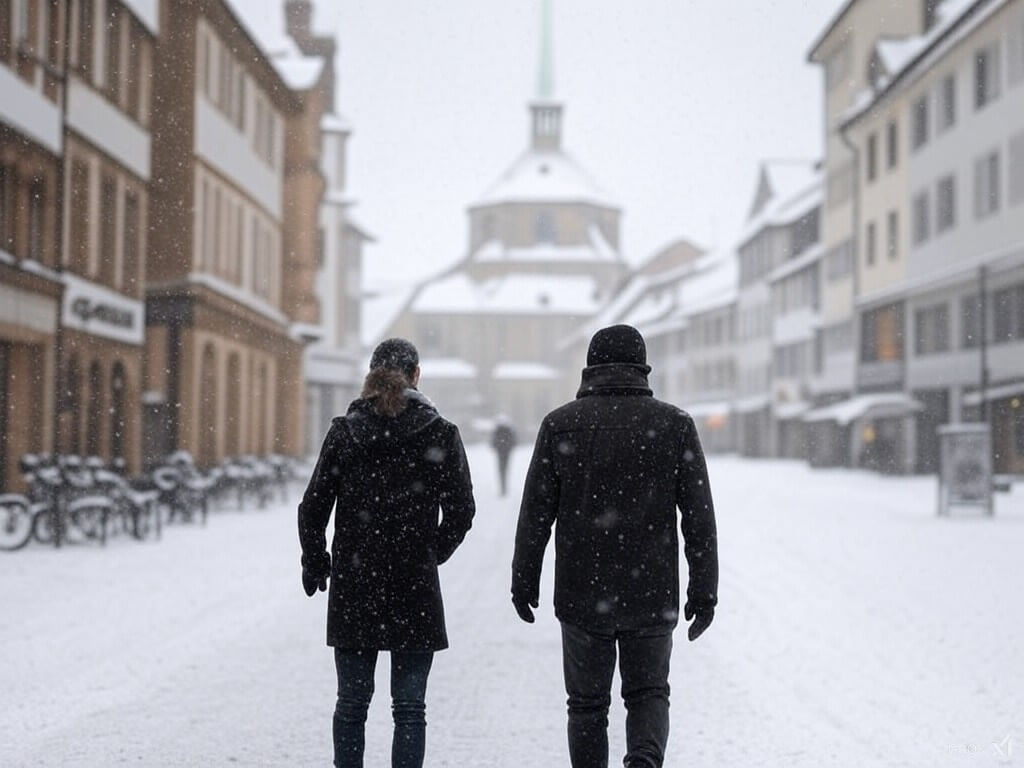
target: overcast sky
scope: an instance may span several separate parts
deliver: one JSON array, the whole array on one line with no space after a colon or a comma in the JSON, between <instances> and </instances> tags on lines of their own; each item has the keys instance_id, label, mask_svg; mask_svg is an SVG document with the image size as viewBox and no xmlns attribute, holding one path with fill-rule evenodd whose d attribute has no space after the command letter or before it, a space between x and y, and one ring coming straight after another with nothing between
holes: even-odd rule
<instances>
[{"instance_id":1,"label":"overcast sky","mask_svg":"<svg viewBox=\"0 0 1024 768\"><path fill-rule=\"evenodd\" d=\"M822 152L820 72L804 61L811 42L835 12L840 0L554 0L556 89L566 105L564 144L604 189L623 205L623 252L629 262L641 261L666 242L683 235L705 245L725 244L743 221L761 158L812 158ZM339 40L339 108L356 128L350 148L350 190L360 202L354 214L379 240L367 250L366 272L370 287L427 276L465 255L467 207L527 145L527 102L536 87L540 0L318 0L315 27L336 32ZM278 12L283 0L252 0L254 6Z\"/></svg>"}]
</instances>

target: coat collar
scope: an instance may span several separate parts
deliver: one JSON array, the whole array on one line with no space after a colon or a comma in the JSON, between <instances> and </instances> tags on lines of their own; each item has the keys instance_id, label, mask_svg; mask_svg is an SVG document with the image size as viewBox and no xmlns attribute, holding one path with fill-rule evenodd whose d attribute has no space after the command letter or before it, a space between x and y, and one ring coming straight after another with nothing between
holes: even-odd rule
<instances>
[{"instance_id":1,"label":"coat collar","mask_svg":"<svg viewBox=\"0 0 1024 768\"><path fill-rule=\"evenodd\" d=\"M647 377L650 371L650 366L624 363L612 363L585 367L582 372L581 385L576 398L594 395L629 395L652 396Z\"/></svg>"}]
</instances>

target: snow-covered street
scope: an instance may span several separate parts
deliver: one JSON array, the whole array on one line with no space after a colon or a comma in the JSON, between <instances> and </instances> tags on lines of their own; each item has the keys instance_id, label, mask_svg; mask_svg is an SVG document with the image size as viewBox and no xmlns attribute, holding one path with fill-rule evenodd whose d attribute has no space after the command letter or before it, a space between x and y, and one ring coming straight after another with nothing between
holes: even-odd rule
<instances>
[{"instance_id":1,"label":"snow-covered street","mask_svg":"<svg viewBox=\"0 0 1024 768\"><path fill-rule=\"evenodd\" d=\"M708 633L693 645L678 631L673 666L672 733L666 766L854 766L985 766L1020 761L1024 752L1024 625L1020 571L1024 549L1024 487L998 497L995 521L968 516L937 521L933 478L888 478L852 471L813 471L800 463L711 457L709 464L718 513L722 578L718 616ZM0 692L0 766L321 766L330 764L334 669L324 638L325 596L307 599L301 590L293 503L262 511L216 513L207 526L171 526L159 544L117 540L107 548L76 547L60 552L36 546L0 557ZM546 583L538 624L529 627L517 619L507 596L518 497L497 498L493 458L487 448L470 449L478 500L478 518L462 549L442 571L451 648L436 658L428 692L427 765L473 768L567 765L559 640ZM381 663L367 737L367 766L387 765L391 738L386 663ZM612 764L622 755L622 706L613 707ZM521 448L513 458L514 488L520 487L529 451ZM1014 752L1001 759L993 741Z\"/></svg>"}]
</instances>

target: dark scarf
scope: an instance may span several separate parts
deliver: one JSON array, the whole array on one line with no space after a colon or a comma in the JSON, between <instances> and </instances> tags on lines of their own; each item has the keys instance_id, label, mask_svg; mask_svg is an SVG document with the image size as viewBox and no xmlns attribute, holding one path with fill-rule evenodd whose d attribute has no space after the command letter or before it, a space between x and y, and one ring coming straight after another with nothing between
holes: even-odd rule
<instances>
[{"instance_id":1,"label":"dark scarf","mask_svg":"<svg viewBox=\"0 0 1024 768\"><path fill-rule=\"evenodd\" d=\"M651 396L654 394L649 386L647 376L650 371L650 366L628 363L606 363L583 368L580 388L577 394L577 398L594 395L618 395Z\"/></svg>"}]
</instances>

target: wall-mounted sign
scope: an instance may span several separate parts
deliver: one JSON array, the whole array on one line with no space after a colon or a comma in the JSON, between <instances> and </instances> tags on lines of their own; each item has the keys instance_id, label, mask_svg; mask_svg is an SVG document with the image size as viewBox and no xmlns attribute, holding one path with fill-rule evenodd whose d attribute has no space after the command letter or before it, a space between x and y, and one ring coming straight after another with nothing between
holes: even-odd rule
<instances>
[{"instance_id":1,"label":"wall-mounted sign","mask_svg":"<svg viewBox=\"0 0 1024 768\"><path fill-rule=\"evenodd\" d=\"M62 307L62 325L66 327L129 344L142 345L144 337L144 307L143 302L125 296L110 289L69 273L64 273L62 277L65 285Z\"/></svg>"},{"instance_id":2,"label":"wall-mounted sign","mask_svg":"<svg viewBox=\"0 0 1024 768\"><path fill-rule=\"evenodd\" d=\"M974 506L983 508L989 515L993 514L993 467L990 428L984 423L966 423L940 426L938 432L940 441L939 516L948 515L952 506Z\"/></svg>"}]
</instances>

